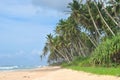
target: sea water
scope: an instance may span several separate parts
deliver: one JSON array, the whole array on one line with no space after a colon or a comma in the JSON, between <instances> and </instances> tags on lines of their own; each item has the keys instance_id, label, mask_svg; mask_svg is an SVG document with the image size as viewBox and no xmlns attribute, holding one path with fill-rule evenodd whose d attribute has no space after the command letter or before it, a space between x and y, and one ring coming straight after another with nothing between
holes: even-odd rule
<instances>
[{"instance_id":1,"label":"sea water","mask_svg":"<svg viewBox=\"0 0 120 80\"><path fill-rule=\"evenodd\" d=\"M23 70L26 69L24 70L29 69L33 69L42 67L44 66L26 66L20 65L18 66L0 66L0 71L10 71L19 70Z\"/></svg>"}]
</instances>

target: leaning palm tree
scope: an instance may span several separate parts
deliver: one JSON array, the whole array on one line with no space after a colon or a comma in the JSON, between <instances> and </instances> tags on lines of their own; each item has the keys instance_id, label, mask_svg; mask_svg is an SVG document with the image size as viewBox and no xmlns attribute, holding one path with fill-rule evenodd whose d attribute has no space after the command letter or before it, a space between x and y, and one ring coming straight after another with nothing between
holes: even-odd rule
<instances>
[{"instance_id":1,"label":"leaning palm tree","mask_svg":"<svg viewBox=\"0 0 120 80\"><path fill-rule=\"evenodd\" d=\"M89 6L89 0L87 0L87 5L88 11L92 21L97 32L100 37L101 35L97 26L94 19Z\"/></svg>"},{"instance_id":2,"label":"leaning palm tree","mask_svg":"<svg viewBox=\"0 0 120 80\"><path fill-rule=\"evenodd\" d=\"M74 60L76 56L79 57L77 56L85 57L90 55L94 50L102 41L102 40L106 38L106 37L115 36L118 31L120 31L118 28L120 27L119 22L116 18L116 17L119 18L118 11L114 12L113 13L115 14L110 13L112 8L115 8L117 9L118 5L115 7L115 4L111 6L104 6L102 0L94 1L96 0L85 0L85 2L83 1L73 0L73 2L69 3L68 7L70 8L70 15L67 19L63 20L64 19L60 20L56 27L55 32L56 33L54 36L50 34L50 35L47 36L47 41L44 47L41 57L48 55L49 55L48 60L48 61L52 63L56 63L65 61L65 62L69 63ZM114 0L117 1L119 0Z\"/></svg>"},{"instance_id":3,"label":"leaning palm tree","mask_svg":"<svg viewBox=\"0 0 120 80\"><path fill-rule=\"evenodd\" d=\"M51 34L50 34L47 36L47 41L46 43L43 50L43 53L41 54L41 58L44 57L44 56L49 55L51 58L56 59L56 57L55 56L57 56L57 59L60 59L61 58L63 60L68 62L70 62L69 58L62 53L60 52L60 50L59 51L57 47L58 47L58 43L57 42L58 42L57 37L54 38ZM50 61L50 58L49 58L49 61ZM50 52L50 53L49 53ZM55 57L55 58L54 57Z\"/></svg>"},{"instance_id":4,"label":"leaning palm tree","mask_svg":"<svg viewBox=\"0 0 120 80\"><path fill-rule=\"evenodd\" d=\"M114 37L115 35L115 34L112 30L108 24L105 20L98 6L96 1L95 0L93 1L96 7L101 18L104 23L109 30Z\"/></svg>"},{"instance_id":5,"label":"leaning palm tree","mask_svg":"<svg viewBox=\"0 0 120 80\"><path fill-rule=\"evenodd\" d=\"M103 8L106 13L115 24L119 27L120 27L119 22L118 23L115 19L109 12L106 8L103 1L102 0L98 1L102 4ZM118 8L117 10L119 10Z\"/></svg>"},{"instance_id":6,"label":"leaning palm tree","mask_svg":"<svg viewBox=\"0 0 120 80\"><path fill-rule=\"evenodd\" d=\"M85 57L87 53L87 49L88 51L87 47L84 42L83 36L80 35L84 32L81 32L79 27L72 18L73 17L70 17L66 20L60 20L60 21L57 27L56 26L56 31L57 35L61 36L62 38L63 36L64 41L67 42L66 47L68 44L68 49L67 50L72 52L69 52L69 54L73 55L71 56L75 55L84 56ZM71 50L69 50L70 47Z\"/></svg>"},{"instance_id":7,"label":"leaning palm tree","mask_svg":"<svg viewBox=\"0 0 120 80\"><path fill-rule=\"evenodd\" d=\"M86 29L86 31L92 34L94 34L95 29L91 26L93 26L91 22L92 22L91 19L88 18L90 18L89 13L85 4L79 3L80 2L76 0L72 0L74 1L68 5L70 6L68 6L71 10L71 16L75 21L77 25L78 23L79 28L82 29ZM92 37L87 34L88 36L88 38L95 47L97 46L97 42L95 38L96 37ZM96 30L100 35L100 32L99 32L97 27L95 26L97 30Z\"/></svg>"}]
</instances>

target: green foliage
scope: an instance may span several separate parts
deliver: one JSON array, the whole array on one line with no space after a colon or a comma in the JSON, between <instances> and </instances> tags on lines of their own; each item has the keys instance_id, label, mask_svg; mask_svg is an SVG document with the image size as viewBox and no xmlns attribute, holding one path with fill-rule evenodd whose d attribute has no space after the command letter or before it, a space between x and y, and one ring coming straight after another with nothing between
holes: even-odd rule
<instances>
[{"instance_id":1,"label":"green foliage","mask_svg":"<svg viewBox=\"0 0 120 80\"><path fill-rule=\"evenodd\" d=\"M94 50L90 59L91 63L96 66L102 66L100 65L105 66L109 66L107 67L112 66L116 66L120 64L120 36L119 35L117 36L111 38L113 39L105 39L107 40L103 42Z\"/></svg>"},{"instance_id":2,"label":"green foliage","mask_svg":"<svg viewBox=\"0 0 120 80\"><path fill-rule=\"evenodd\" d=\"M57 36L58 35L62 36L65 40L69 41L66 45L70 44L68 48L65 50L68 50L67 54L71 54L72 59L70 63L65 63L65 62L61 65L64 67L76 70L80 70L84 71L98 74L113 75L120 76L120 67L117 66L120 66L120 34L117 35L118 32L120 32L120 27L119 23L120 21L119 17L120 12L118 8L120 6L118 1L110 0L113 2L111 3L107 3L104 1L102 2L106 4L105 5L100 1L98 0L98 2L93 0L86 0L85 1L84 4L80 3L76 0L72 0L74 1L69 4L70 11L71 9L70 17L65 21L59 22L62 23L57 26L56 32L58 32ZM75 57L75 56L80 56L76 58ZM65 42L62 41L64 45ZM109 66L115 66L113 67L112 67ZM109 67L111 68L105 68L108 67ZM82 0L80 1L84 1L84 0ZM64 49L66 47L65 45ZM64 52L66 55L65 51ZM70 57L69 55L68 58Z\"/></svg>"},{"instance_id":3,"label":"green foliage","mask_svg":"<svg viewBox=\"0 0 120 80\"><path fill-rule=\"evenodd\" d=\"M65 67L70 66L77 66L86 67L91 66L89 59L89 57L76 57L71 63L67 64L68 63L63 62L61 66Z\"/></svg>"},{"instance_id":4,"label":"green foliage","mask_svg":"<svg viewBox=\"0 0 120 80\"><path fill-rule=\"evenodd\" d=\"M91 65L98 66L116 66L120 64L120 36L116 36L119 31L120 33L119 16L120 12L118 11L116 11L119 5L118 4L119 1L116 0L116 2L115 4L107 3L103 1L102 2L98 0L99 1L89 0L80 0L82 1L77 0L73 0L68 6L68 7L70 11L70 16L66 19L61 19L56 26L54 35L51 35L51 34L47 36L47 41L44 47L43 52L41 55L42 59L44 56L48 56L48 62L52 64L53 63L59 63L64 62L64 61L68 63L68 65L85 66L93 66ZM113 7L115 10L112 12ZM77 57L77 58L74 57L78 56ZM104 3L106 4L101 4ZM112 37L115 36L117 37Z\"/></svg>"},{"instance_id":5,"label":"green foliage","mask_svg":"<svg viewBox=\"0 0 120 80\"><path fill-rule=\"evenodd\" d=\"M119 78L120 74L120 66L116 67L108 67L110 68L106 67L95 67L91 65L90 61L90 57L85 57L87 58L83 57L85 58L79 57L77 57L74 61L69 64L68 64L64 62L60 65L64 68L73 69L74 70L87 72L95 74L104 75L111 75L118 76Z\"/></svg>"},{"instance_id":6,"label":"green foliage","mask_svg":"<svg viewBox=\"0 0 120 80\"><path fill-rule=\"evenodd\" d=\"M104 75L111 75L118 76L119 78L120 74L120 67L114 68L116 67L105 68L107 67L83 67L77 66L71 65L73 66L65 66L65 68L72 69L74 70L87 72L95 74Z\"/></svg>"}]
</instances>

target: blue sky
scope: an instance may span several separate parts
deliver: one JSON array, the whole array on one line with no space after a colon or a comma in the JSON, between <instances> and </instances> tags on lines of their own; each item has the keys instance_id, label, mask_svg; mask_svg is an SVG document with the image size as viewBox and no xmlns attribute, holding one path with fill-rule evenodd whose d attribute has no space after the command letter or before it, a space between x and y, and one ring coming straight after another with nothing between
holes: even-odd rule
<instances>
[{"instance_id":1,"label":"blue sky","mask_svg":"<svg viewBox=\"0 0 120 80\"><path fill-rule=\"evenodd\" d=\"M50 33L53 33L53 31L58 21L62 18L66 18L67 16L65 12L66 11L67 11L66 5L71 1L69 0L0 0L0 66L3 65L42 65L46 64L46 59L45 59L42 61L41 62L39 56L42 52L42 49L46 40L46 35Z\"/></svg>"}]
</instances>

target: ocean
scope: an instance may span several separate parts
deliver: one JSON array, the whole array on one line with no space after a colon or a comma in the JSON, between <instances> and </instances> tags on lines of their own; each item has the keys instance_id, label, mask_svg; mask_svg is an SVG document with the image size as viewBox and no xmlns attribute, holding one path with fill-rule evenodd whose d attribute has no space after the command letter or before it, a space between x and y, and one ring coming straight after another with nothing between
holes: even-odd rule
<instances>
[{"instance_id":1,"label":"ocean","mask_svg":"<svg viewBox=\"0 0 120 80\"><path fill-rule=\"evenodd\" d=\"M0 66L0 71L11 71L20 70L33 69L42 67L44 66L25 66L21 65L19 66Z\"/></svg>"}]
</instances>

